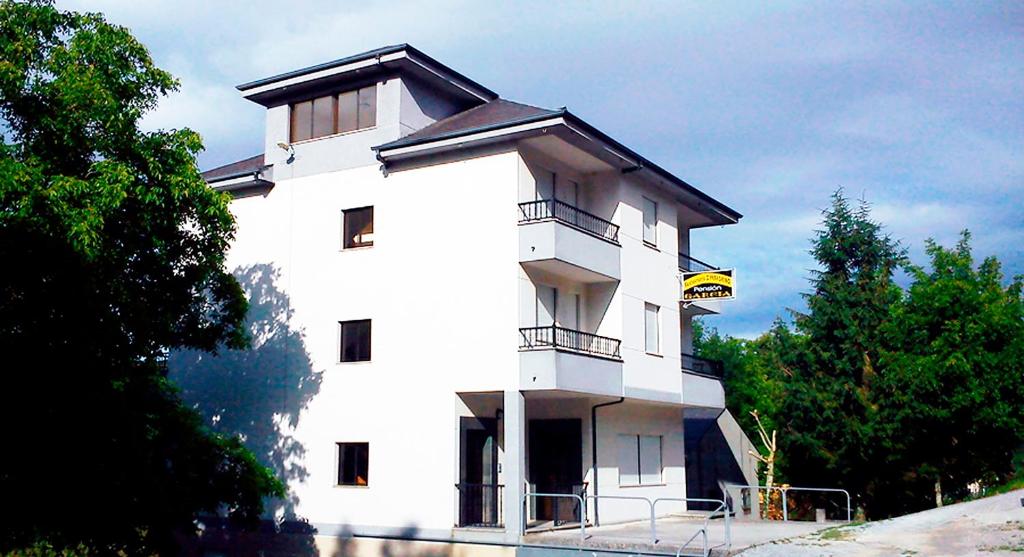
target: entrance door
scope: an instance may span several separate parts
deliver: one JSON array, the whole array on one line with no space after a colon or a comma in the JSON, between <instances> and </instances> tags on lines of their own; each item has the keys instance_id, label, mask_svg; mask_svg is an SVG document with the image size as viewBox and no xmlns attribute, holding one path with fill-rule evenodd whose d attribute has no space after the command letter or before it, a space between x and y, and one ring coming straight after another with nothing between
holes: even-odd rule
<instances>
[{"instance_id":1,"label":"entrance door","mask_svg":"<svg viewBox=\"0 0 1024 557\"><path fill-rule=\"evenodd\" d=\"M529 466L530 480L535 486L536 492L543 493L584 495L582 481L582 439L580 419L539 419L529 421ZM535 518L539 520L553 520L556 524L579 521L581 516L579 503L569 498L539 497L537 501Z\"/></svg>"},{"instance_id":2,"label":"entrance door","mask_svg":"<svg viewBox=\"0 0 1024 557\"><path fill-rule=\"evenodd\" d=\"M500 524L499 508L500 488L498 482L497 419L491 418L460 417L460 482L459 487L460 513L460 526L495 526Z\"/></svg>"}]
</instances>

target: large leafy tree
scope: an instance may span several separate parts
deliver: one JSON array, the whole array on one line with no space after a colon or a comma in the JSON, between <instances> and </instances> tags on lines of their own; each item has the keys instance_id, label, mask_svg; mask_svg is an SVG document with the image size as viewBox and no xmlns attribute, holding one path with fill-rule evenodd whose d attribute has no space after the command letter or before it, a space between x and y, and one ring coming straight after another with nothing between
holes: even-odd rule
<instances>
[{"instance_id":1,"label":"large leafy tree","mask_svg":"<svg viewBox=\"0 0 1024 557\"><path fill-rule=\"evenodd\" d=\"M963 497L969 482L993 485L1012 475L1013 454L1024 439L1024 307L1021 276L1006 284L998 260L988 257L976 267L970 246L970 236L965 230L956 246L948 250L932 241L926 243L931 269L912 265L906 267L913 280L901 304L894 306L892 319L883 328L885 371L880 391L879 444L884 450L885 489L876 494L875 505L890 513L916 510L933 505L937 496Z\"/></svg>"},{"instance_id":2,"label":"large leafy tree","mask_svg":"<svg viewBox=\"0 0 1024 557\"><path fill-rule=\"evenodd\" d=\"M197 513L225 510L241 521L258 517L264 496L281 494L281 484L235 439L212 434L193 411L185 408L165 373L164 354L179 347L213 351L219 346L244 347L246 302L239 285L224 269L224 254L234 231L225 196L206 187L194 160L202 145L196 133L186 129L146 132L138 127L141 116L178 85L170 75L155 67L146 49L126 29L109 24L99 15L59 11L47 0L20 3L0 1L0 251L0 352L4 358L4 384L0 389L0 419L4 424L4 458L0 459L0 492L9 511L0 523L0 550L46 538L56 545L84 543L103 552L139 553L169 548L176 533L187 533Z\"/></svg>"},{"instance_id":3,"label":"large leafy tree","mask_svg":"<svg viewBox=\"0 0 1024 557\"><path fill-rule=\"evenodd\" d=\"M870 497L875 488L872 469L875 456L874 431L877 410L873 392L876 387L882 324L888 319L891 306L899 301L900 292L893 280L893 274L904 261L904 253L900 245L885 234L880 224L870 219L870 208L865 201L854 207L838 190L824 214L823 228L817 232L811 252L820 267L812 272L813 291L805 295L807 311L795 317L796 330L804 337L799 349L786 356L793 360L779 417L784 423L780 437L781 450L789 463L788 476L795 483L814 486L844 486L860 497Z\"/></svg>"}]
</instances>

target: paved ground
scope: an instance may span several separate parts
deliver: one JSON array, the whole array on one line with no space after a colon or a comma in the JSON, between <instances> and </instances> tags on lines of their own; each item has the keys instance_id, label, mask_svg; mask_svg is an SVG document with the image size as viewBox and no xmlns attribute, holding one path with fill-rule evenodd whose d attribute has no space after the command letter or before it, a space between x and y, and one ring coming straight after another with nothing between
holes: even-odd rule
<instances>
[{"instance_id":1,"label":"paved ground","mask_svg":"<svg viewBox=\"0 0 1024 557\"><path fill-rule=\"evenodd\" d=\"M739 552L741 557L812 557L971 556L993 557L1002 556L1019 556L1024 554L1024 509L1020 501L1024 494L1024 489L1009 493L863 525L840 527L800 537L767 543Z\"/></svg>"},{"instance_id":2,"label":"paved ground","mask_svg":"<svg viewBox=\"0 0 1024 557\"><path fill-rule=\"evenodd\" d=\"M700 537L694 538L704 524L704 518L693 516L659 518L656 522L656 531L658 542L652 546L650 542L650 524L646 521L587 528L583 546L592 549L614 549L674 554L679 547L687 543L684 554L699 554L703 544ZM777 540L803 536L836 525L801 522L744 521L739 523L731 521L732 551ZM524 541L528 544L541 544L579 546L580 534L578 528L531 534ZM708 522L708 547L717 548L715 555L726 554L720 546L724 545L725 531L723 519L719 518Z\"/></svg>"}]
</instances>

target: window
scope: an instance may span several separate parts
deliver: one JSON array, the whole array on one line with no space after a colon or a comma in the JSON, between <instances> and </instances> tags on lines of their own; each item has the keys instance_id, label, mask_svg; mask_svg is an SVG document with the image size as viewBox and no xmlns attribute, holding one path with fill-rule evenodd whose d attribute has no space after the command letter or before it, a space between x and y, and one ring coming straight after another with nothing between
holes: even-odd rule
<instances>
[{"instance_id":1,"label":"window","mask_svg":"<svg viewBox=\"0 0 1024 557\"><path fill-rule=\"evenodd\" d=\"M657 244L657 203L645 197L643 199L643 240L645 243L653 246Z\"/></svg>"},{"instance_id":2,"label":"window","mask_svg":"<svg viewBox=\"0 0 1024 557\"><path fill-rule=\"evenodd\" d=\"M371 354L371 320L364 320L344 321L340 322L340 362L352 362L369 361Z\"/></svg>"},{"instance_id":3,"label":"window","mask_svg":"<svg viewBox=\"0 0 1024 557\"><path fill-rule=\"evenodd\" d=\"M373 206L343 211L343 226L344 230L343 245L344 248L368 247L373 245Z\"/></svg>"},{"instance_id":4,"label":"window","mask_svg":"<svg viewBox=\"0 0 1024 557\"><path fill-rule=\"evenodd\" d=\"M330 95L291 104L291 141L295 142L327 136L337 133L353 131L373 127L376 123L376 84L335 95Z\"/></svg>"},{"instance_id":5,"label":"window","mask_svg":"<svg viewBox=\"0 0 1024 557\"><path fill-rule=\"evenodd\" d=\"M662 474L662 436L653 436L628 434L619 436L619 483L624 486L639 485L651 485L663 483Z\"/></svg>"},{"instance_id":6,"label":"window","mask_svg":"<svg viewBox=\"0 0 1024 557\"><path fill-rule=\"evenodd\" d=\"M368 486L368 443L362 442L338 442L337 447L338 451L337 455L338 467L337 486Z\"/></svg>"},{"instance_id":7,"label":"window","mask_svg":"<svg viewBox=\"0 0 1024 557\"><path fill-rule=\"evenodd\" d=\"M645 302L645 349L647 353L654 354L660 354L659 336L659 306Z\"/></svg>"}]
</instances>

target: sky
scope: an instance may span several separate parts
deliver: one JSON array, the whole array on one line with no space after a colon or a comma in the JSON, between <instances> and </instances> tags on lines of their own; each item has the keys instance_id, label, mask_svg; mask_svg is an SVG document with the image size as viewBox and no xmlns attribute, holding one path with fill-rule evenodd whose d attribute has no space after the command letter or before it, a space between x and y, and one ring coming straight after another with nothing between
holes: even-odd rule
<instances>
[{"instance_id":1,"label":"sky","mask_svg":"<svg viewBox=\"0 0 1024 557\"><path fill-rule=\"evenodd\" d=\"M912 261L925 265L924 242L927 237L951 246L963 228L972 231L975 257L998 256L1008 277L1024 271L1024 2L771 2L481 2L477 1L391 2L214 1L176 0L128 1L59 2L61 8L103 12L111 22L129 27L150 49L157 64L180 78L181 88L144 119L148 128L192 128L202 134L207 150L199 157L203 169L258 154L262 148L263 108L241 99L234 85L395 43L408 43L511 100L552 108L564 107L744 215L739 224L693 231L691 256L737 272L738 298L705 322L726 334L754 338L791 309L800 309L814 262L807 250L832 192L841 186L848 196L869 201L874 218L907 247Z\"/></svg>"}]
</instances>

